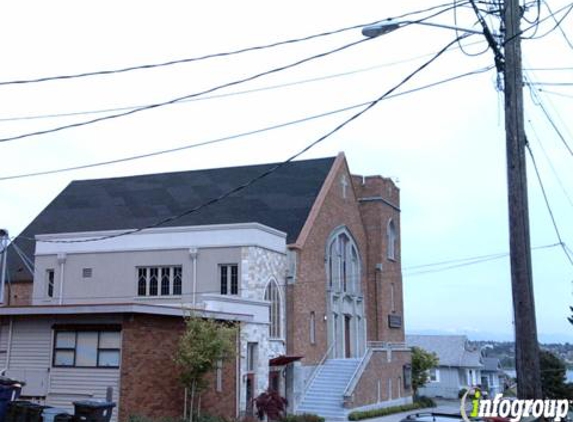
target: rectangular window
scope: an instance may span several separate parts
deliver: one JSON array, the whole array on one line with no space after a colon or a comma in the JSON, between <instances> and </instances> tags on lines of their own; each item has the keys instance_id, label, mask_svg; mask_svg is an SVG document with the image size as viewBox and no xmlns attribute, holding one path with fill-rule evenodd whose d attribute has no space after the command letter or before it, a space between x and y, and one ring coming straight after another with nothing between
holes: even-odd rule
<instances>
[{"instance_id":1,"label":"rectangular window","mask_svg":"<svg viewBox=\"0 0 573 422\"><path fill-rule=\"evenodd\" d=\"M181 295L182 291L182 266L165 266L163 267L139 267L137 270L137 296L158 296Z\"/></svg>"},{"instance_id":2,"label":"rectangular window","mask_svg":"<svg viewBox=\"0 0 573 422\"><path fill-rule=\"evenodd\" d=\"M91 278L93 274L93 269L91 268L83 268L82 271L82 277L85 278Z\"/></svg>"},{"instance_id":3,"label":"rectangular window","mask_svg":"<svg viewBox=\"0 0 573 422\"><path fill-rule=\"evenodd\" d=\"M310 328L309 326L310 334L310 344L314 345L315 344L316 344L316 337L315 328L316 330L315 323L315 312L313 311L311 311L310 316Z\"/></svg>"},{"instance_id":4,"label":"rectangular window","mask_svg":"<svg viewBox=\"0 0 573 422\"><path fill-rule=\"evenodd\" d=\"M429 382L439 382L440 380L440 378L439 369L433 368L429 370L428 376Z\"/></svg>"},{"instance_id":5,"label":"rectangular window","mask_svg":"<svg viewBox=\"0 0 573 422\"><path fill-rule=\"evenodd\" d=\"M222 295L238 295L238 264L226 264L219 266L220 286L220 291Z\"/></svg>"},{"instance_id":6,"label":"rectangular window","mask_svg":"<svg viewBox=\"0 0 573 422\"><path fill-rule=\"evenodd\" d=\"M119 367L120 357L120 331L115 331L81 330L77 331L71 330L56 330L55 335L53 359L53 367L102 367L115 368Z\"/></svg>"},{"instance_id":7,"label":"rectangular window","mask_svg":"<svg viewBox=\"0 0 573 422\"><path fill-rule=\"evenodd\" d=\"M55 277L55 272L53 269L49 269L47 270L46 271L46 295L49 299L54 297Z\"/></svg>"},{"instance_id":8,"label":"rectangular window","mask_svg":"<svg viewBox=\"0 0 573 422\"><path fill-rule=\"evenodd\" d=\"M247 372L253 372L256 370L257 364L257 357L258 343L247 342Z\"/></svg>"}]
</instances>

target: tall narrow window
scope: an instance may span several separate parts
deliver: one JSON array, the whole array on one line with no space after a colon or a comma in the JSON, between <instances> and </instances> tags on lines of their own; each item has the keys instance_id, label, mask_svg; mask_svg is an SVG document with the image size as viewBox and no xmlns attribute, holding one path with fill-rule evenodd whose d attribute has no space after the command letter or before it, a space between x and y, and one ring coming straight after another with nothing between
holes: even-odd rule
<instances>
[{"instance_id":1,"label":"tall narrow window","mask_svg":"<svg viewBox=\"0 0 573 422\"><path fill-rule=\"evenodd\" d=\"M138 271L138 296L146 296L147 292L147 268L139 268Z\"/></svg>"},{"instance_id":2,"label":"tall narrow window","mask_svg":"<svg viewBox=\"0 0 573 422\"><path fill-rule=\"evenodd\" d=\"M238 264L227 264L219 266L220 280L220 291L222 295L238 295Z\"/></svg>"},{"instance_id":3,"label":"tall narrow window","mask_svg":"<svg viewBox=\"0 0 573 422\"><path fill-rule=\"evenodd\" d=\"M46 272L46 293L47 297L52 298L53 298L54 294L55 280L55 273L53 269L48 269Z\"/></svg>"},{"instance_id":4,"label":"tall narrow window","mask_svg":"<svg viewBox=\"0 0 573 422\"><path fill-rule=\"evenodd\" d=\"M161 295L169 295L170 293L170 268L168 267L162 267L161 270Z\"/></svg>"},{"instance_id":5,"label":"tall narrow window","mask_svg":"<svg viewBox=\"0 0 573 422\"><path fill-rule=\"evenodd\" d=\"M271 280L269 283L265 292L265 300L270 301L270 329L269 333L271 338L281 338L282 333L281 326L281 305L280 294L278 286L274 280Z\"/></svg>"},{"instance_id":6,"label":"tall narrow window","mask_svg":"<svg viewBox=\"0 0 573 422\"><path fill-rule=\"evenodd\" d=\"M315 312L311 310L310 315L310 319L309 324L310 324L309 328L310 342L312 345L316 344L316 329L315 322L316 324L315 317Z\"/></svg>"},{"instance_id":7,"label":"tall narrow window","mask_svg":"<svg viewBox=\"0 0 573 422\"><path fill-rule=\"evenodd\" d=\"M387 229L387 255L389 259L394 260L396 259L396 241L397 237L396 232L395 222L391 219L388 224Z\"/></svg>"},{"instance_id":8,"label":"tall narrow window","mask_svg":"<svg viewBox=\"0 0 573 422\"><path fill-rule=\"evenodd\" d=\"M326 257L328 286L332 291L347 292L353 294L360 294L360 261L357 248L355 244L346 230L342 230L329 238L331 239L327 249L328 256Z\"/></svg>"},{"instance_id":9,"label":"tall narrow window","mask_svg":"<svg viewBox=\"0 0 573 422\"><path fill-rule=\"evenodd\" d=\"M181 295L182 293L182 268L180 267L174 267L173 270L173 295Z\"/></svg>"},{"instance_id":10,"label":"tall narrow window","mask_svg":"<svg viewBox=\"0 0 573 422\"><path fill-rule=\"evenodd\" d=\"M149 278L149 295L152 296L157 296L158 294L158 278L159 268L155 267L153 267L149 269L150 273Z\"/></svg>"}]
</instances>

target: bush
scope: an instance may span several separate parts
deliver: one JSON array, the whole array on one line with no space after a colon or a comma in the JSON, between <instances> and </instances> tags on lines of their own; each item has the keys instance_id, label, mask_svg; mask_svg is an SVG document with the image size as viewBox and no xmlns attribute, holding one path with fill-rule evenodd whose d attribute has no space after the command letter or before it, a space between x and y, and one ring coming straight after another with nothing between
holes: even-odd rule
<instances>
[{"instance_id":1,"label":"bush","mask_svg":"<svg viewBox=\"0 0 573 422\"><path fill-rule=\"evenodd\" d=\"M408 411L418 409L422 407L418 402L410 404L398 406L394 406L385 408L374 409L366 411L354 411L349 414L348 419L352 421L358 421L364 419L366 419L394 414Z\"/></svg>"},{"instance_id":2,"label":"bush","mask_svg":"<svg viewBox=\"0 0 573 422\"><path fill-rule=\"evenodd\" d=\"M415 401L415 403L419 404L421 409L422 408L432 408L437 406L434 400L426 396L419 396Z\"/></svg>"},{"instance_id":3,"label":"bush","mask_svg":"<svg viewBox=\"0 0 573 422\"><path fill-rule=\"evenodd\" d=\"M325 418L315 414L305 413L303 414L296 414L298 415L290 414L285 416L282 420L282 422L325 422Z\"/></svg>"}]
</instances>

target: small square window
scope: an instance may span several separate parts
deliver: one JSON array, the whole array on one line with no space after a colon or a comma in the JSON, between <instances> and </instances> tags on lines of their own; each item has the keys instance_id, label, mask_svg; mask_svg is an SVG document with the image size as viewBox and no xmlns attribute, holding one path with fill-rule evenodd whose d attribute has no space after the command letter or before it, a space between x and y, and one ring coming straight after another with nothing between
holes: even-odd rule
<instances>
[{"instance_id":1,"label":"small square window","mask_svg":"<svg viewBox=\"0 0 573 422\"><path fill-rule=\"evenodd\" d=\"M93 269L91 268L83 268L82 273L82 277L85 278L91 278L93 273Z\"/></svg>"}]
</instances>

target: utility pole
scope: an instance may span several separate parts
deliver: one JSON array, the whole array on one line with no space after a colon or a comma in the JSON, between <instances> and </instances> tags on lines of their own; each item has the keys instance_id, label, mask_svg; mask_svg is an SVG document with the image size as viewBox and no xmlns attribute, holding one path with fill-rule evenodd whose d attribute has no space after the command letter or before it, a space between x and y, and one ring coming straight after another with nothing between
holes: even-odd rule
<instances>
[{"instance_id":1,"label":"utility pole","mask_svg":"<svg viewBox=\"0 0 573 422\"><path fill-rule=\"evenodd\" d=\"M542 396L538 345L533 287L529 225L526 165L525 155L526 141L524 126L523 99L523 78L522 74L520 21L522 14L518 0L504 0L505 45L505 56L504 79L506 137L510 251L511 274L515 332L515 347L517 386L518 397L522 399L538 399Z\"/></svg>"}]
</instances>

